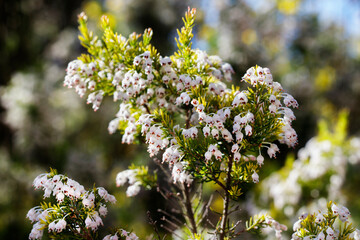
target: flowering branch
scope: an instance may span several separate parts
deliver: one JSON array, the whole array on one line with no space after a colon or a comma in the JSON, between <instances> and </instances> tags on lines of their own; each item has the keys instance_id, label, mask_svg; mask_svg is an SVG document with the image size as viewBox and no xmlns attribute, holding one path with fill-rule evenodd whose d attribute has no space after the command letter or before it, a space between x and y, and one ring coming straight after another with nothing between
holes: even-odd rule
<instances>
[{"instance_id":1,"label":"flowering branch","mask_svg":"<svg viewBox=\"0 0 360 240\"><path fill-rule=\"evenodd\" d=\"M144 138L150 157L162 154L162 162L171 174L173 185L183 190L182 201L193 238L197 238L200 231L196 221L197 217L191 204L190 185L205 182L212 182L220 186L224 191L223 212L216 231L221 240L231 236L229 226L229 206L231 200L236 202L247 184L260 182L258 173L265 161L261 151L266 150L270 158L274 157L279 149L274 141L278 141L292 147L297 143L297 135L291 124L295 117L290 107L298 107L297 102L291 95L284 93L281 85L273 80L270 70L258 66L250 68L241 80L249 86L243 90L238 87L227 88L224 82L232 80L233 68L217 56L208 56L204 51L192 49L193 27L195 22L196 10L189 8L183 19L184 25L179 31L176 40L178 51L171 56L162 57L150 43L153 31L147 28L142 36L133 32L127 39L111 30L108 17L102 17L103 38L97 38L86 27L86 15L80 13L79 20L82 45L87 48L88 53L69 63L64 85L74 89L82 97L88 92L87 101L95 111L99 108L104 97L111 96L115 102L120 102L120 108L115 118L109 123L108 130L111 135L118 130L123 134L122 143L132 144L136 138ZM156 178L146 179L147 172L140 177L137 169L130 169L118 174L116 182L119 187L129 181L128 196L135 196L140 190L140 186L155 186ZM226 176L225 182L221 177Z\"/></svg>"}]
</instances>

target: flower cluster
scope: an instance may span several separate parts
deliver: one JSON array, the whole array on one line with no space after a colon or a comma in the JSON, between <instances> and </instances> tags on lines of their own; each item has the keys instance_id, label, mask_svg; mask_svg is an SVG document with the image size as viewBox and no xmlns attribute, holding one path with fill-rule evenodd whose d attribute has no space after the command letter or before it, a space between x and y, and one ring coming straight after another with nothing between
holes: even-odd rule
<instances>
[{"instance_id":1,"label":"flower cluster","mask_svg":"<svg viewBox=\"0 0 360 240\"><path fill-rule=\"evenodd\" d=\"M148 189L150 189L154 186L155 186L157 178L156 174L151 176L148 172L148 168L146 167L135 167L133 164L129 169L119 172L116 177L116 183L117 187L124 186L127 182L129 185L128 189L127 187L126 195L129 197L133 197L137 195L140 191L141 190L141 186L143 186Z\"/></svg>"},{"instance_id":2,"label":"flower cluster","mask_svg":"<svg viewBox=\"0 0 360 240\"><path fill-rule=\"evenodd\" d=\"M83 186L74 180L63 175L58 174L53 169L51 172L42 174L36 177L33 183L34 189L42 189L44 192L44 198L50 198L55 201L45 202L40 205L29 210L27 217L34 225L29 237L31 239L42 239L44 229L48 229L48 234L55 237L62 235L67 236L71 231L74 235L83 237L96 231L103 222L101 218L107 216L107 211L106 202L115 203L116 201L115 197L107 192L104 188L101 187L86 191Z\"/></svg>"},{"instance_id":3,"label":"flower cluster","mask_svg":"<svg viewBox=\"0 0 360 240\"><path fill-rule=\"evenodd\" d=\"M88 92L88 101L96 112L105 96L112 96L114 101L120 101L120 108L115 118L109 123L108 130L112 135L118 128L123 135L123 143L132 143L138 137L142 137L148 146L150 157L162 154L162 163L168 165L174 185L185 191L195 179L218 184L225 192L226 209L230 198L236 200L241 194L245 184L259 182L258 169L265 163L262 151L266 150L270 158L274 158L279 149L273 141L279 141L293 148L297 142L297 135L291 124L295 117L290 107L297 108L298 104L291 95L284 93L280 83L274 81L269 69L258 66L250 68L242 78L247 88L243 90L237 87L228 88L224 82L232 79L233 70L230 64L226 63L218 56L208 56L204 51L191 49L192 31L195 18L195 9L189 10L184 17L184 27L179 30L177 41L178 51L170 56L162 57L150 43L153 30L147 29L142 36L133 33L127 38L112 32L107 16L102 18L101 23L104 30L104 35L101 42L87 28L85 15L80 15L79 19L82 45L87 48L88 52L69 64L64 84L76 90L82 96ZM133 168L119 173L116 180L118 186L128 183L127 196L135 196L140 190L140 186L146 182L138 170ZM221 225L221 240L224 236L228 214L225 209ZM267 225L274 226L279 232L283 229L270 220ZM194 218L190 207L186 206L190 218ZM191 221L192 229L196 230L195 221ZM182 196L187 199L187 204L191 204L186 193Z\"/></svg>"},{"instance_id":4,"label":"flower cluster","mask_svg":"<svg viewBox=\"0 0 360 240\"><path fill-rule=\"evenodd\" d=\"M248 142L252 146L256 138L256 144L261 147L256 151L261 154L261 148L267 148L270 157L274 157L278 147L270 142L276 139L293 147L297 141L297 135L290 123L296 118L293 113L288 107L298 107L297 102L291 95L284 93L280 83L274 82L269 68L253 67L247 71L242 80L248 83L254 88L242 91L229 89L220 80L229 80L233 71L230 65L224 62L217 56L210 56L199 50L191 50L184 59L183 52L185 46L179 45L179 53L169 57L162 57L148 44L152 34L151 30L145 30L142 43L139 39L140 35L132 34L128 39L111 32L106 16L102 21L108 34L110 31L116 41L103 42L107 47L107 55L98 47L94 53L91 38L86 29L86 19L81 15L80 20L80 29L84 36L83 42L96 59L89 62L90 57L84 57L69 63L64 84L69 87L78 89L81 85L81 95L89 89L88 103L92 103L94 110L98 109L104 95L113 95L114 101L121 100L120 109L115 119L110 122L108 129L110 133L114 133L122 124L124 132L123 137L123 143L132 143L136 135L141 134L145 136L150 156L154 156L162 149L174 148L174 144L184 153L183 138L178 139L175 132L181 132L185 139L198 139L200 130L206 138L210 138L208 146L223 140L221 148L228 144L240 144L239 151L234 151L234 157L240 161L240 151L248 151L247 146L242 142ZM189 114L185 128L173 129L174 125L165 125L158 116L154 115L159 109L165 109L164 114L172 116L177 112ZM119 55L118 49L129 49L119 54L123 55L122 60L112 55ZM267 132L261 131L261 125L271 125ZM182 167L177 167L172 173L184 172ZM216 153L215 160L222 160L222 154ZM204 152L204 157L208 163L210 154ZM186 153L178 157L188 161ZM262 166L263 162L260 156L258 165ZM207 101L216 101L210 106ZM136 127L141 125L141 131ZM173 161L171 167L178 161Z\"/></svg>"},{"instance_id":5,"label":"flower cluster","mask_svg":"<svg viewBox=\"0 0 360 240\"><path fill-rule=\"evenodd\" d=\"M276 239L280 240L282 239L282 235L280 234L284 231L287 231L287 227L284 225L275 220L270 216L266 214L261 215L260 213L259 215L255 215L255 216L250 218L250 220L246 222L246 225L247 231L251 232L255 232L262 228L263 228L263 232L275 231L275 235Z\"/></svg>"},{"instance_id":6,"label":"flower cluster","mask_svg":"<svg viewBox=\"0 0 360 240\"><path fill-rule=\"evenodd\" d=\"M345 239L360 239L359 230L355 229L348 221L348 218L350 214L349 210L345 207L336 205L335 203L329 202L327 211L311 214L303 214L300 216L298 221L294 224L293 228L294 232L292 236L292 240L311 239L322 240ZM336 225L335 223L338 218L341 221Z\"/></svg>"},{"instance_id":7,"label":"flower cluster","mask_svg":"<svg viewBox=\"0 0 360 240\"><path fill-rule=\"evenodd\" d=\"M190 174L185 171L186 162L182 161L183 162L178 162L175 164L174 165L172 169L172 176L174 183L178 182L182 183L186 183L189 187L192 182L193 182L193 178Z\"/></svg>"},{"instance_id":8,"label":"flower cluster","mask_svg":"<svg viewBox=\"0 0 360 240\"><path fill-rule=\"evenodd\" d=\"M129 240L139 240L139 238L135 233L131 232L131 233L126 231L122 229L118 231L115 234L111 235L110 234L104 237L103 240L122 240L120 239Z\"/></svg>"},{"instance_id":9,"label":"flower cluster","mask_svg":"<svg viewBox=\"0 0 360 240\"><path fill-rule=\"evenodd\" d=\"M137 169L129 169L118 173L116 177L116 185L119 186L117 187L122 186L127 182L129 183L129 186L126 192L126 194L128 197L132 197L137 195L140 191L141 182L136 178L137 174Z\"/></svg>"},{"instance_id":10,"label":"flower cluster","mask_svg":"<svg viewBox=\"0 0 360 240\"><path fill-rule=\"evenodd\" d=\"M355 137L350 139L346 138L346 116L343 114L338 118L336 127L329 127L325 121L321 122L321 130L318 135L307 142L304 148L300 149L296 160L289 158L287 163L281 171L270 174L270 176L263 180L260 187L259 201L258 206L270 205L274 207L270 210L283 213L290 218L295 214L301 214L302 211L312 211L326 206L326 199L331 199L340 203L344 203L348 201L347 194L344 194L344 185L349 171L349 166L352 166L360 161L359 148L359 138ZM314 186L309 192L309 186Z\"/></svg>"}]
</instances>

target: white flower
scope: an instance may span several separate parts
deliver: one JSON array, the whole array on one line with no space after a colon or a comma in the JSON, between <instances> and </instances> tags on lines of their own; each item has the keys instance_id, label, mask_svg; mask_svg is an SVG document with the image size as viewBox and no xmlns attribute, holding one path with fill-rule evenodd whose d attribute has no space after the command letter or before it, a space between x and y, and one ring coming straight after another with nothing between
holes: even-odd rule
<instances>
[{"instance_id":1,"label":"white flower","mask_svg":"<svg viewBox=\"0 0 360 240\"><path fill-rule=\"evenodd\" d=\"M258 165L261 166L262 166L264 161L264 157L260 154L259 154L256 160L257 160Z\"/></svg>"},{"instance_id":2,"label":"white flower","mask_svg":"<svg viewBox=\"0 0 360 240\"><path fill-rule=\"evenodd\" d=\"M214 138L217 139L218 139L219 135L219 131L218 130L214 128L215 129L212 129L211 133Z\"/></svg>"},{"instance_id":3,"label":"white flower","mask_svg":"<svg viewBox=\"0 0 360 240\"><path fill-rule=\"evenodd\" d=\"M355 231L353 233L354 240L360 240L360 231L357 229L355 229Z\"/></svg>"},{"instance_id":4,"label":"white flower","mask_svg":"<svg viewBox=\"0 0 360 240\"><path fill-rule=\"evenodd\" d=\"M222 158L223 155L219 150L217 151L213 154L217 160L223 159Z\"/></svg>"},{"instance_id":5,"label":"white flower","mask_svg":"<svg viewBox=\"0 0 360 240\"><path fill-rule=\"evenodd\" d=\"M315 222L319 224L324 220L324 216L320 213L319 212L316 216Z\"/></svg>"},{"instance_id":6,"label":"white flower","mask_svg":"<svg viewBox=\"0 0 360 240\"><path fill-rule=\"evenodd\" d=\"M207 126L206 125L203 129L203 133L205 137L208 137L210 134L210 128Z\"/></svg>"},{"instance_id":7,"label":"white flower","mask_svg":"<svg viewBox=\"0 0 360 240\"><path fill-rule=\"evenodd\" d=\"M274 102L278 99L273 95L270 95L269 98L269 102L272 103L276 103Z\"/></svg>"},{"instance_id":8,"label":"white flower","mask_svg":"<svg viewBox=\"0 0 360 240\"><path fill-rule=\"evenodd\" d=\"M191 104L195 107L197 107L199 105L199 101L196 99L192 99Z\"/></svg>"},{"instance_id":9,"label":"white flower","mask_svg":"<svg viewBox=\"0 0 360 240\"><path fill-rule=\"evenodd\" d=\"M252 181L255 183L258 183L259 181L259 176L256 172L255 169L254 171L251 177L252 177Z\"/></svg>"},{"instance_id":10,"label":"white flower","mask_svg":"<svg viewBox=\"0 0 360 240\"><path fill-rule=\"evenodd\" d=\"M293 108L297 108L298 106L298 104L296 100L289 94L287 94L283 101L284 101L284 104L288 107L292 106Z\"/></svg>"},{"instance_id":11,"label":"white flower","mask_svg":"<svg viewBox=\"0 0 360 240\"><path fill-rule=\"evenodd\" d=\"M295 120L296 118L292 110L288 108L287 108L282 109L284 110L284 117L285 121L291 122Z\"/></svg>"},{"instance_id":12,"label":"white flower","mask_svg":"<svg viewBox=\"0 0 360 240\"><path fill-rule=\"evenodd\" d=\"M41 214L42 210L38 205L37 207L31 208L28 212L26 217L32 222L35 222L39 220L39 215Z\"/></svg>"},{"instance_id":13,"label":"white flower","mask_svg":"<svg viewBox=\"0 0 360 240\"><path fill-rule=\"evenodd\" d=\"M117 187L122 186L127 182L129 176L132 171L130 170L124 170L126 171L119 172L116 177L116 185Z\"/></svg>"},{"instance_id":14,"label":"white flower","mask_svg":"<svg viewBox=\"0 0 360 240\"><path fill-rule=\"evenodd\" d=\"M108 194L107 190L102 187L98 187L100 188L97 188L99 196L103 198L105 200L106 200L109 194Z\"/></svg>"},{"instance_id":15,"label":"white flower","mask_svg":"<svg viewBox=\"0 0 360 240\"><path fill-rule=\"evenodd\" d=\"M277 106L274 104L270 104L269 109L270 113L274 114L274 112L275 114L277 110Z\"/></svg>"},{"instance_id":16,"label":"white flower","mask_svg":"<svg viewBox=\"0 0 360 240\"><path fill-rule=\"evenodd\" d=\"M331 227L327 227L326 231L327 235L333 237L335 233L334 232L332 228Z\"/></svg>"},{"instance_id":17,"label":"white flower","mask_svg":"<svg viewBox=\"0 0 360 240\"><path fill-rule=\"evenodd\" d=\"M106 235L103 239L104 240L111 240L112 235L110 234Z\"/></svg>"},{"instance_id":18,"label":"white flower","mask_svg":"<svg viewBox=\"0 0 360 240\"><path fill-rule=\"evenodd\" d=\"M299 218L299 219L303 220L307 218L308 214L309 213L302 213Z\"/></svg>"},{"instance_id":19,"label":"white flower","mask_svg":"<svg viewBox=\"0 0 360 240\"><path fill-rule=\"evenodd\" d=\"M235 152L234 155L234 160L235 162L239 162L241 157L241 154L239 152Z\"/></svg>"},{"instance_id":20,"label":"white flower","mask_svg":"<svg viewBox=\"0 0 360 240\"><path fill-rule=\"evenodd\" d=\"M234 144L231 149L231 152L234 153L238 151L239 147L239 145L238 144Z\"/></svg>"},{"instance_id":21,"label":"white flower","mask_svg":"<svg viewBox=\"0 0 360 240\"><path fill-rule=\"evenodd\" d=\"M205 156L205 160L208 161L210 160L213 154L211 152L207 151L204 156Z\"/></svg>"},{"instance_id":22,"label":"white flower","mask_svg":"<svg viewBox=\"0 0 360 240\"><path fill-rule=\"evenodd\" d=\"M200 104L196 107L196 111L200 113L203 112L204 108L204 105Z\"/></svg>"},{"instance_id":23,"label":"white flower","mask_svg":"<svg viewBox=\"0 0 360 240\"><path fill-rule=\"evenodd\" d=\"M91 228L93 231L97 230L98 226L103 225L102 219L100 217L97 211L93 211L95 212L90 213L85 220L86 229L87 228Z\"/></svg>"},{"instance_id":24,"label":"white flower","mask_svg":"<svg viewBox=\"0 0 360 240\"><path fill-rule=\"evenodd\" d=\"M108 212L108 211L105 205L101 204L99 208L99 214L102 216L106 216Z\"/></svg>"},{"instance_id":25,"label":"white flower","mask_svg":"<svg viewBox=\"0 0 360 240\"><path fill-rule=\"evenodd\" d=\"M34 224L30 234L29 235L29 239L41 239L43 235L43 231L44 225L39 222L35 223L37 224Z\"/></svg>"},{"instance_id":26,"label":"white flower","mask_svg":"<svg viewBox=\"0 0 360 240\"><path fill-rule=\"evenodd\" d=\"M246 125L245 130L245 132L247 136L251 136L252 134L252 127L250 125Z\"/></svg>"},{"instance_id":27,"label":"white flower","mask_svg":"<svg viewBox=\"0 0 360 240\"><path fill-rule=\"evenodd\" d=\"M137 195L140 191L140 187L141 183L140 182L136 182L136 183L128 187L126 193L127 197L133 197Z\"/></svg>"},{"instance_id":28,"label":"white flower","mask_svg":"<svg viewBox=\"0 0 360 240\"><path fill-rule=\"evenodd\" d=\"M108 128L109 134L113 134L118 128L119 124L119 118L116 118L111 121L110 122L108 126Z\"/></svg>"},{"instance_id":29,"label":"white flower","mask_svg":"<svg viewBox=\"0 0 360 240\"><path fill-rule=\"evenodd\" d=\"M296 232L292 234L292 239L290 240L301 240L303 239L299 237Z\"/></svg>"},{"instance_id":30,"label":"white flower","mask_svg":"<svg viewBox=\"0 0 360 240\"><path fill-rule=\"evenodd\" d=\"M58 233L65 229L67 224L65 220L64 219L60 219L55 226L56 233L57 231Z\"/></svg>"},{"instance_id":31,"label":"white flower","mask_svg":"<svg viewBox=\"0 0 360 240\"><path fill-rule=\"evenodd\" d=\"M339 214L339 210L340 210L337 205L333 203L331 207L332 210L334 215L338 215Z\"/></svg>"},{"instance_id":32,"label":"white flower","mask_svg":"<svg viewBox=\"0 0 360 240\"><path fill-rule=\"evenodd\" d=\"M317 236L316 240L325 240L325 234L321 231Z\"/></svg>"},{"instance_id":33,"label":"white flower","mask_svg":"<svg viewBox=\"0 0 360 240\"><path fill-rule=\"evenodd\" d=\"M243 105L247 103L248 101L248 99L245 93L243 92L241 92L237 94L234 98L233 103L232 101L232 106L235 107L239 106L240 104Z\"/></svg>"},{"instance_id":34,"label":"white flower","mask_svg":"<svg viewBox=\"0 0 360 240\"><path fill-rule=\"evenodd\" d=\"M339 219L343 222L347 221L348 219L348 215L350 214L346 214L348 213L341 208L339 212Z\"/></svg>"},{"instance_id":35,"label":"white flower","mask_svg":"<svg viewBox=\"0 0 360 240\"><path fill-rule=\"evenodd\" d=\"M59 203L61 203L64 199L65 196L63 192L60 192L56 194L56 198Z\"/></svg>"},{"instance_id":36,"label":"white flower","mask_svg":"<svg viewBox=\"0 0 360 240\"><path fill-rule=\"evenodd\" d=\"M110 237L110 240L118 240L119 239L116 233L115 235Z\"/></svg>"},{"instance_id":37,"label":"white flower","mask_svg":"<svg viewBox=\"0 0 360 240\"><path fill-rule=\"evenodd\" d=\"M94 207L94 200L93 200L90 198L84 198L82 201L82 203L85 207L90 208Z\"/></svg>"},{"instance_id":38,"label":"white flower","mask_svg":"<svg viewBox=\"0 0 360 240\"><path fill-rule=\"evenodd\" d=\"M268 154L270 158L276 157L275 156L277 151L279 151L279 150L276 144L271 144L267 151Z\"/></svg>"},{"instance_id":39,"label":"white flower","mask_svg":"<svg viewBox=\"0 0 360 240\"><path fill-rule=\"evenodd\" d=\"M301 224L302 220L300 218L299 220L295 222L293 226L293 230L294 232L298 231L301 227Z\"/></svg>"},{"instance_id":40,"label":"white flower","mask_svg":"<svg viewBox=\"0 0 360 240\"><path fill-rule=\"evenodd\" d=\"M225 128L223 130L222 128L221 134L222 132L222 136L227 142L231 142L233 139L233 138L230 132Z\"/></svg>"},{"instance_id":41,"label":"white flower","mask_svg":"<svg viewBox=\"0 0 360 240\"><path fill-rule=\"evenodd\" d=\"M238 143L242 141L243 139L243 133L239 131L239 132L236 133L236 140Z\"/></svg>"},{"instance_id":42,"label":"white flower","mask_svg":"<svg viewBox=\"0 0 360 240\"><path fill-rule=\"evenodd\" d=\"M130 235L126 237L126 240L138 240L139 239L136 235L135 233L131 233Z\"/></svg>"},{"instance_id":43,"label":"white flower","mask_svg":"<svg viewBox=\"0 0 360 240\"><path fill-rule=\"evenodd\" d=\"M52 230L52 232L56 231L56 221L58 220L55 220L51 222L48 226L48 231L51 232Z\"/></svg>"},{"instance_id":44,"label":"white flower","mask_svg":"<svg viewBox=\"0 0 360 240\"><path fill-rule=\"evenodd\" d=\"M254 119L254 114L250 112L248 112L245 117L248 123L249 122L254 122L255 118Z\"/></svg>"},{"instance_id":45,"label":"white flower","mask_svg":"<svg viewBox=\"0 0 360 240\"><path fill-rule=\"evenodd\" d=\"M272 86L274 91L277 92L282 92L283 90L283 89L280 83L278 82L273 82L273 86Z\"/></svg>"},{"instance_id":46,"label":"white flower","mask_svg":"<svg viewBox=\"0 0 360 240\"><path fill-rule=\"evenodd\" d=\"M213 144L209 145L208 149L209 153L210 151L213 155L217 150L218 152L217 145L211 145Z\"/></svg>"},{"instance_id":47,"label":"white flower","mask_svg":"<svg viewBox=\"0 0 360 240\"><path fill-rule=\"evenodd\" d=\"M136 56L133 61L133 63L135 66L140 65L138 64L142 61L141 60L140 56Z\"/></svg>"}]
</instances>

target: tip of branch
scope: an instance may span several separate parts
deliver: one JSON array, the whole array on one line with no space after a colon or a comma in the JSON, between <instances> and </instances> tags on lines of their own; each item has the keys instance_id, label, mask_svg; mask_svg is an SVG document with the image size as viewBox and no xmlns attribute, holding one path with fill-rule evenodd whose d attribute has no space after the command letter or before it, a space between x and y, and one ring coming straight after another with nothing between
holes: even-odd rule
<instances>
[{"instance_id":1,"label":"tip of branch","mask_svg":"<svg viewBox=\"0 0 360 240\"><path fill-rule=\"evenodd\" d=\"M190 8L190 6L188 6L188 9L186 15L189 17L194 17L196 13L196 8Z\"/></svg>"},{"instance_id":2,"label":"tip of branch","mask_svg":"<svg viewBox=\"0 0 360 240\"><path fill-rule=\"evenodd\" d=\"M87 14L86 16L85 12L81 12L78 16L78 21L81 21L86 22L87 20Z\"/></svg>"}]
</instances>

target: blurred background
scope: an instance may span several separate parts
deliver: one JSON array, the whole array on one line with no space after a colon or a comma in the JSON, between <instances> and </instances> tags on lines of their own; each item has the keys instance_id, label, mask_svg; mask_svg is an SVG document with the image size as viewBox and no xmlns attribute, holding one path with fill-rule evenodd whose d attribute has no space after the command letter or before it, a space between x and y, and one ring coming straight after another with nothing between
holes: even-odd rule
<instances>
[{"instance_id":1,"label":"blurred background","mask_svg":"<svg viewBox=\"0 0 360 240\"><path fill-rule=\"evenodd\" d=\"M354 222L360 226L360 175L360 83L360 1L354 0L217 0L187 1L165 0L116 0L88 1L15 0L0 2L0 208L0 239L26 239L32 226L25 217L28 210L42 200L42 192L33 190L31 186L33 180L38 174L54 168L90 188L95 183L106 188L117 197L118 202L111 210L105 222L106 227L118 226L135 231L142 239L153 231L146 219L146 211L150 210L154 219L158 217L156 209L164 206L164 202L155 191L144 191L134 198L127 200L124 189L115 188L115 177L118 172L127 168L131 163L144 164L151 162L144 146L122 145L120 134L108 135L107 125L118 109L111 101L105 102L96 114L74 91L62 87L67 63L74 59L84 51L77 38L77 16L82 10L88 15L90 28L97 32L101 15L108 15L116 31L126 36L134 31L142 33L144 28L151 27L154 31L153 43L163 56L171 55L175 49L176 28L182 27L181 19L188 6L196 7L198 12L195 33L194 47L219 55L224 61L231 63L235 71L234 84L239 85L239 80L249 67L257 65L270 68L276 80L299 101L300 107L295 112L297 119L293 125L299 136L299 143L293 150L281 146L281 153L276 160L267 160L260 177L265 181L248 191L241 203L249 214L262 210L268 211L278 220L291 225L300 213L318 206L325 206L326 199L338 201L350 209ZM215 198L213 209L221 208L219 202ZM212 192L212 186L206 186L205 191ZM313 169L318 171L303 174Z\"/></svg>"}]
</instances>

